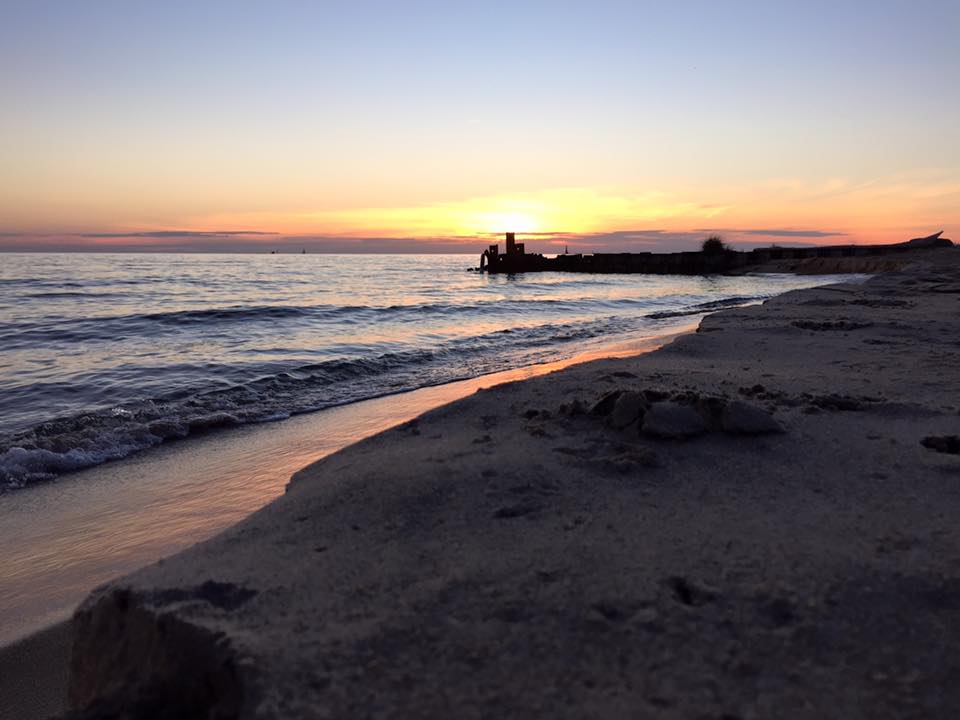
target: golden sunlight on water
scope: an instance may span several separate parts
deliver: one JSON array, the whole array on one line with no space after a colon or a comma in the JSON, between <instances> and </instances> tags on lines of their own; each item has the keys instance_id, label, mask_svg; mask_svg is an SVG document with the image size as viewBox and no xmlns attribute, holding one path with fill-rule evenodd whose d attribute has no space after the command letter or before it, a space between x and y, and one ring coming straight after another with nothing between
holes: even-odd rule
<instances>
[{"instance_id":1,"label":"golden sunlight on water","mask_svg":"<svg viewBox=\"0 0 960 720\"><path fill-rule=\"evenodd\" d=\"M252 513L282 493L291 475L297 470L349 444L417 416L430 409L468 395L480 388L547 373L574 363L602 357L624 356L654 349L671 337L659 336L553 363L538 365L343 406L266 425L251 425L186 441L164 445L117 462L83 471L55 482L12 493L5 497L0 517L0 546L6 548L0 583L0 645L66 617L87 592L102 583L203 540Z\"/></svg>"}]
</instances>

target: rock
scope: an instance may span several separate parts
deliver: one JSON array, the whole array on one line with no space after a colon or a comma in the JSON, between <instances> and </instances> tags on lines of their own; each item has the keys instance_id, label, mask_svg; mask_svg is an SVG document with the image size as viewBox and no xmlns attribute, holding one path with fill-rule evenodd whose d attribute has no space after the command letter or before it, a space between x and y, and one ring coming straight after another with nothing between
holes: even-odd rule
<instances>
[{"instance_id":1,"label":"rock","mask_svg":"<svg viewBox=\"0 0 960 720\"><path fill-rule=\"evenodd\" d=\"M631 391L627 391L619 395L614 405L608 421L611 427L618 429L625 428L642 417L646 409L647 405L644 395L642 393Z\"/></svg>"},{"instance_id":2,"label":"rock","mask_svg":"<svg viewBox=\"0 0 960 720\"><path fill-rule=\"evenodd\" d=\"M691 407L671 402L658 402L649 407L644 417L641 429L643 433L654 437L666 439L679 439L692 437L704 433L707 429L706 423L702 416Z\"/></svg>"},{"instance_id":3,"label":"rock","mask_svg":"<svg viewBox=\"0 0 960 720\"><path fill-rule=\"evenodd\" d=\"M726 433L745 435L758 435L784 432L783 426L767 411L759 407L740 401L735 400L728 403L721 414L721 427Z\"/></svg>"},{"instance_id":4,"label":"rock","mask_svg":"<svg viewBox=\"0 0 960 720\"><path fill-rule=\"evenodd\" d=\"M602 416L607 416L612 412L617 400L623 392L622 390L613 390L603 395L595 404L591 409L591 414Z\"/></svg>"}]
</instances>

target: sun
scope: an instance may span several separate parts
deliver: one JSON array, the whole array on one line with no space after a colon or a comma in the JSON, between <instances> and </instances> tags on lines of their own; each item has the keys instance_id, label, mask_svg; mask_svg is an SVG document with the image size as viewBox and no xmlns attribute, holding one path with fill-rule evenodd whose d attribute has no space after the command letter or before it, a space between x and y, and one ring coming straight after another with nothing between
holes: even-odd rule
<instances>
[{"instance_id":1,"label":"sun","mask_svg":"<svg viewBox=\"0 0 960 720\"><path fill-rule=\"evenodd\" d=\"M514 232L519 233L530 233L539 231L541 224L537 216L529 212L517 211L493 211L478 213L472 224L481 232L496 233Z\"/></svg>"}]
</instances>

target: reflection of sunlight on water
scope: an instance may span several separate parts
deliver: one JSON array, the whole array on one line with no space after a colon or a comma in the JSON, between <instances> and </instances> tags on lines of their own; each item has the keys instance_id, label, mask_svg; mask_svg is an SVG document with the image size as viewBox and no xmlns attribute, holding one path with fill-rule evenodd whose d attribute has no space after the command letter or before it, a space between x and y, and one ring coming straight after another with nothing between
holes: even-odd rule
<instances>
[{"instance_id":1,"label":"reflection of sunlight on water","mask_svg":"<svg viewBox=\"0 0 960 720\"><path fill-rule=\"evenodd\" d=\"M23 301L23 286L0 287L0 301L16 311L0 324L0 421L22 427L79 410L124 408L124 403L165 394L194 401L217 389L269 381L251 404L277 414L310 396L337 403L375 394L591 350L608 356L610 343L659 332L672 332L696 318L648 319L648 313L687 307L719 297L771 294L824 282L823 278L696 278L545 273L523 278L464 272L476 257L208 256L11 256L0 267L5 277L21 277L32 292L53 297ZM211 535L277 496L294 470L344 445L488 384L546 371L571 362L564 361L362 402L272 424L237 428L155 448L136 456L0 497L0 542L5 550L0 576L0 641L52 613L63 613L95 584ZM374 372L330 369L323 362L373 364ZM377 364L377 356L392 353L389 361Z\"/></svg>"},{"instance_id":2,"label":"reflection of sunlight on water","mask_svg":"<svg viewBox=\"0 0 960 720\"><path fill-rule=\"evenodd\" d=\"M597 358L629 355L656 347L662 339L637 339L617 347L598 349L567 360L533 366L344 406L272 424L249 426L158 447L127 459L80 472L57 481L4 496L0 541L5 553L0 590L0 644L64 617L94 586L209 537L250 514L282 493L290 476L299 469L347 445L412 418L432 408L471 394L479 388L551 372L574 363Z\"/></svg>"},{"instance_id":3,"label":"reflection of sunlight on water","mask_svg":"<svg viewBox=\"0 0 960 720\"><path fill-rule=\"evenodd\" d=\"M0 303L11 307L14 323L0 323L0 434L29 429L51 418L163 397L172 390L199 394L228 383L241 384L325 361L364 360L388 353L441 351L446 359L466 345L474 354L439 381L542 359L528 356L518 335L510 335L510 347L472 341L500 332L575 324L588 331L642 333L656 328L645 324L645 313L672 305L695 304L723 294L776 293L793 286L813 284L817 279L716 278L548 273L515 277L465 272L478 261L476 256L191 255L11 255L5 256L0 274L12 283L0 286ZM378 395L377 378L371 378L369 388L354 388L356 398ZM551 333L530 332L531 343L538 349ZM383 383L394 388L400 380L393 378Z\"/></svg>"}]
</instances>

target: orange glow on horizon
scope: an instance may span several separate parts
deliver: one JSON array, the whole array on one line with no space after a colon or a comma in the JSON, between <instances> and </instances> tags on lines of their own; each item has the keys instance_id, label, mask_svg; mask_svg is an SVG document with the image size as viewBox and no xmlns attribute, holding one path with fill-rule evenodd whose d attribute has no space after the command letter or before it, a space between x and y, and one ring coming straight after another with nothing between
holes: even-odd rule
<instances>
[{"instance_id":1,"label":"orange glow on horizon","mask_svg":"<svg viewBox=\"0 0 960 720\"><path fill-rule=\"evenodd\" d=\"M960 196L960 180L937 178L897 178L884 183L853 183L835 179L819 184L783 180L759 186L718 188L708 191L692 187L683 192L572 188L509 195L480 197L416 206L336 209L308 212L233 213L190 218L185 224L200 230L239 227L288 234L309 234L353 237L396 237L419 238L480 236L510 231L538 235L576 235L650 229L668 232L694 231L699 228L740 228L813 229L838 234L831 236L802 238L804 242L828 243L845 242L894 242L911 233L946 229L948 236L960 219L953 201ZM708 202L694 201L700 196Z\"/></svg>"},{"instance_id":2,"label":"orange glow on horizon","mask_svg":"<svg viewBox=\"0 0 960 720\"><path fill-rule=\"evenodd\" d=\"M573 188L512 195L471 198L466 200L411 207L378 207L310 212L221 214L193 219L191 226L203 230L230 227L264 229L287 234L305 234L312 233L342 236L445 237L497 234L509 231L520 233L594 233L649 226L653 223L668 225L707 221L722 214L727 208L723 206L701 206L663 192L649 192L641 194L615 193L589 189Z\"/></svg>"},{"instance_id":3,"label":"orange glow on horizon","mask_svg":"<svg viewBox=\"0 0 960 720\"><path fill-rule=\"evenodd\" d=\"M817 244L893 242L943 229L947 237L958 235L960 182L949 173L932 173L890 178L868 183L833 179L819 183L782 180L746 186L687 187L673 191L620 188L563 188L511 194L480 196L434 203L335 207L314 210L277 207L248 212L187 212L169 215L162 223L152 212L150 219L121 220L139 212L132 210L111 212L109 224L91 216L74 225L63 219L53 227L34 227L18 222L3 228L28 233L101 234L83 238L88 246L103 248L112 244L149 247L164 230L216 233L227 230L251 231L246 243L269 245L278 236L365 238L408 238L411 242L450 238L478 238L510 232L528 235L528 247L546 250L564 243L563 237L625 232L697 233L707 229L729 229L733 240L741 229L740 241L813 243ZM132 240L103 236L109 234L140 233ZM792 230L809 230L809 234L789 235ZM657 250L653 240L646 249ZM760 230L775 230L766 236Z\"/></svg>"}]
</instances>

